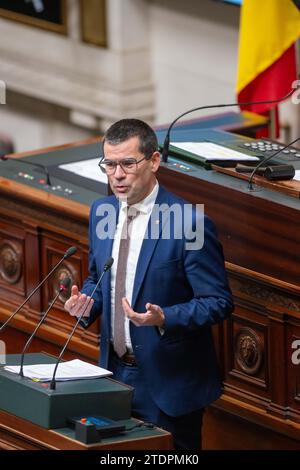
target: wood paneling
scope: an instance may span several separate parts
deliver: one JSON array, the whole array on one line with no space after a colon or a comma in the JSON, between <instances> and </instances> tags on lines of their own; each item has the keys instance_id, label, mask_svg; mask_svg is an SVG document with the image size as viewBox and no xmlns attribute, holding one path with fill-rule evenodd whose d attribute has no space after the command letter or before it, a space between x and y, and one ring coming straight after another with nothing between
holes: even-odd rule
<instances>
[{"instance_id":1,"label":"wood paneling","mask_svg":"<svg viewBox=\"0 0 300 470\"><path fill-rule=\"evenodd\" d=\"M300 224L299 209L293 204L283 204L280 199L288 196L266 197L239 190L239 185L225 184L225 176L219 177L212 172L209 177L197 178L189 174L181 174L162 165L159 171L159 180L164 186L191 202L204 204L206 213L215 221L224 250L228 274L235 301L235 311L230 320L213 328L224 384L224 392L220 400L209 408L204 427L204 447L222 449L271 449L276 448L289 449L300 448L300 366L292 363L292 342L300 338ZM87 274L88 235L88 210L86 206L32 189L0 177L0 254L2 245L8 254L1 259L12 279L0 273L0 321L4 320L53 266L69 246L76 245L78 249L76 255L66 261L59 271L18 315L1 339L6 339L9 353L20 352L24 338L32 331L42 310L46 309L55 294L60 277L68 273L80 285ZM32 345L31 351L45 351L56 355L71 329L74 321L63 311L63 300L59 300L50 314ZM88 332L81 328L77 331L66 355L71 354L97 361L99 325L95 324ZM16 267L20 263L19 273Z\"/></svg>"},{"instance_id":2,"label":"wood paneling","mask_svg":"<svg viewBox=\"0 0 300 470\"><path fill-rule=\"evenodd\" d=\"M224 380L224 393L221 399L209 408L204 427L204 448L231 449L300 449L300 416L299 412L300 398L300 365L294 365L291 360L293 340L300 338L300 280L299 276L300 256L300 223L299 210L262 197L234 189L232 185L219 184L217 178L209 181L186 174L180 174L162 166L159 173L161 184L191 202L204 204L206 213L215 221L223 247L229 279L235 302L235 311L230 320L215 328L215 337Z\"/></svg>"},{"instance_id":3,"label":"wood paneling","mask_svg":"<svg viewBox=\"0 0 300 470\"><path fill-rule=\"evenodd\" d=\"M77 246L77 253L64 262L57 271L30 300L13 320L7 348L10 353L19 353L27 338L34 328L41 315L48 307L58 288L60 278L69 274L74 282L80 286L87 273L87 263L88 243L87 238L89 210L86 206L62 199L22 185L5 180L5 184L0 182L0 198L2 203L0 211L0 321L5 321L8 317L24 300L62 257L66 250L71 246ZM42 346L42 350L57 353L65 342L74 325L74 320L63 309L64 298L60 298L50 312L32 345L32 350L40 350L37 345ZM76 352L77 356L97 361L99 354L99 324L95 323L88 331L78 328L68 350ZM11 341L14 331L22 331L24 343L19 336L18 341Z\"/></svg>"}]
</instances>

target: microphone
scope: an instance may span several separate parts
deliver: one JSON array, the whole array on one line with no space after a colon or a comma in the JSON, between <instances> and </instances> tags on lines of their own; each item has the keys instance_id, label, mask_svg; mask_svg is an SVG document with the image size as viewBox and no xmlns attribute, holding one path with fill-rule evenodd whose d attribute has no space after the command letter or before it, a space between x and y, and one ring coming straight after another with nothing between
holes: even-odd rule
<instances>
[{"instance_id":1,"label":"microphone","mask_svg":"<svg viewBox=\"0 0 300 470\"><path fill-rule=\"evenodd\" d=\"M46 176L46 184L49 186L51 186L51 182L49 172L47 167L42 164L38 163L33 163L24 159L16 159L12 158L7 155L3 154L5 155L0 155L0 160L5 161L9 160L16 161L21 161L21 163L24 163L33 166L38 167L42 169Z\"/></svg>"},{"instance_id":2,"label":"microphone","mask_svg":"<svg viewBox=\"0 0 300 470\"><path fill-rule=\"evenodd\" d=\"M55 378L57 369L63 355L81 320L82 320L83 316L89 305L90 301L89 301L81 315L78 318L67 340L60 353L55 365L52 378L50 385L50 390L55 390L56 388L56 383ZM104 275L106 271L108 271L111 267L114 261L113 257L109 257L106 261L102 272L90 296L91 300L101 282Z\"/></svg>"},{"instance_id":3,"label":"microphone","mask_svg":"<svg viewBox=\"0 0 300 470\"><path fill-rule=\"evenodd\" d=\"M290 146L300 140L300 137L287 144L284 148L282 148L270 155L262 159L254 168L249 178L248 183L248 188L251 192L253 189L253 178L260 168L266 164L269 160L273 158L277 155L282 152ZM295 175L295 170L293 166L293 171L288 168L292 166L290 165L278 165L281 167L285 167L278 170L283 173L290 174L289 180L290 179ZM274 165L271 170L271 167L267 167L265 170L264 175L265 176L269 179L277 179L273 177L272 176L271 172L276 172L276 166ZM287 179L287 177L283 178L280 179ZM268 172L270 176L268 177Z\"/></svg>"},{"instance_id":4,"label":"microphone","mask_svg":"<svg viewBox=\"0 0 300 470\"><path fill-rule=\"evenodd\" d=\"M25 353L32 341L38 330L44 321L52 307L61 293L69 288L71 283L71 279L67 277L62 280L58 292L52 301L36 327L26 343L21 354L20 367L19 375L22 377L24 376L23 372L23 368Z\"/></svg>"},{"instance_id":5,"label":"microphone","mask_svg":"<svg viewBox=\"0 0 300 470\"><path fill-rule=\"evenodd\" d=\"M202 110L207 109L220 108L238 106L244 106L262 104L269 104L278 103L285 100L291 96L294 92L294 91L300 87L300 81L298 80L295 87L290 90L288 94L283 97L273 100L258 101L254 102L249 102L222 104L203 106L194 108L187 111L181 114L175 119L172 122L168 127L166 136L164 142L162 153L162 161L166 163L168 159L169 148L170 142L170 133L173 127L177 121L186 115L193 112Z\"/></svg>"},{"instance_id":6,"label":"microphone","mask_svg":"<svg viewBox=\"0 0 300 470\"><path fill-rule=\"evenodd\" d=\"M293 165L282 164L276 165L271 165L266 167L262 167L258 168L255 174L264 176L267 179L272 181L279 180L288 180L292 179L295 175L295 169ZM236 173L250 173L250 175L254 168L253 164L252 166L240 164L238 163L235 168Z\"/></svg>"},{"instance_id":7,"label":"microphone","mask_svg":"<svg viewBox=\"0 0 300 470\"><path fill-rule=\"evenodd\" d=\"M77 252L77 248L73 246L72 245L65 253L61 259L52 269L48 274L38 285L29 295L24 301L15 311L2 325L0 328L0 333L5 327L14 317L30 299L36 292L48 279L53 273L63 262L65 260Z\"/></svg>"}]
</instances>

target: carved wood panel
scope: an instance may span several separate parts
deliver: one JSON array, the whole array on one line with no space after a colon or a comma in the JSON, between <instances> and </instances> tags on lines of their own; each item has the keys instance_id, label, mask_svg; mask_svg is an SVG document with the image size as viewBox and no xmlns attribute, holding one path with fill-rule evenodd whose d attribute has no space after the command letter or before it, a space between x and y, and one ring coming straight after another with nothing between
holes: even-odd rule
<instances>
[{"instance_id":1,"label":"carved wood panel","mask_svg":"<svg viewBox=\"0 0 300 470\"><path fill-rule=\"evenodd\" d=\"M23 296L25 292L24 261L24 255L25 233L20 228L1 219L0 220L0 287L4 289L10 297Z\"/></svg>"},{"instance_id":2,"label":"carved wood panel","mask_svg":"<svg viewBox=\"0 0 300 470\"><path fill-rule=\"evenodd\" d=\"M61 237L53 232L43 230L41 240L42 262L42 274L44 277L62 257L66 250L71 246L76 246L78 250L74 255L63 262L43 289L43 310L45 311L57 293L61 281L65 276L70 277L72 283L78 286L80 291L83 281L87 275L87 246L82 245L78 240L69 238ZM63 296L60 296L50 312L45 323L56 328L59 324L60 331L70 332L74 325L74 318L69 315L64 309L64 304L69 296L70 292ZM80 326L75 334L79 338L94 346L99 346L99 322L95 322L87 331Z\"/></svg>"}]
</instances>

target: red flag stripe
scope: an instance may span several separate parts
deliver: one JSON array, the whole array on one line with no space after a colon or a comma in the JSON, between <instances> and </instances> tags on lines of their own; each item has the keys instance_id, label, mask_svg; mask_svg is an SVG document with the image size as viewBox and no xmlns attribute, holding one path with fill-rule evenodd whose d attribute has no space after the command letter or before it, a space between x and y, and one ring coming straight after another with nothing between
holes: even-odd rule
<instances>
[{"instance_id":1,"label":"red flag stripe","mask_svg":"<svg viewBox=\"0 0 300 470\"><path fill-rule=\"evenodd\" d=\"M278 98L285 95L290 91L293 81L297 79L295 51L295 46L293 45L285 51L282 56L263 72L260 74L239 93L238 98L238 102L266 100L270 100ZM268 104L266 105L254 105L241 108L258 113L264 113L276 105Z\"/></svg>"}]
</instances>

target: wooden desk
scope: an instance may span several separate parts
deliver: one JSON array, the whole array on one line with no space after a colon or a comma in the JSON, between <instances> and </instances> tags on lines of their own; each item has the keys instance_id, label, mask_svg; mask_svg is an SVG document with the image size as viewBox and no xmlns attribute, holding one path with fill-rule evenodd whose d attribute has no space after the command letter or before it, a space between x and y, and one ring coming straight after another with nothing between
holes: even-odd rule
<instances>
[{"instance_id":1,"label":"wooden desk","mask_svg":"<svg viewBox=\"0 0 300 470\"><path fill-rule=\"evenodd\" d=\"M300 366L292 363L293 341L300 339L300 210L299 199L265 188L252 193L248 191L246 182L221 173L201 170L192 174L184 174L178 170L171 170L166 166L161 166L159 176L160 182L170 190L195 203L203 203L207 214L215 221L224 250L227 270L235 301L235 310L231 320L215 328L215 337L224 379L224 394L209 411L205 419L204 448L235 449L267 449L271 448L290 449L300 449Z\"/></svg>"},{"instance_id":2,"label":"wooden desk","mask_svg":"<svg viewBox=\"0 0 300 470\"><path fill-rule=\"evenodd\" d=\"M172 449L172 438L170 433L158 428L151 430L147 429L143 430L130 431L127 436L123 435L103 439L100 443L90 445L86 445L74 439L74 432L68 429L54 430L49 430L5 412L0 411L0 450L127 450L168 450ZM140 423L136 419L135 423Z\"/></svg>"},{"instance_id":3,"label":"wooden desk","mask_svg":"<svg viewBox=\"0 0 300 470\"><path fill-rule=\"evenodd\" d=\"M224 380L224 395L209 411L205 419L204 444L206 448L269 449L272 442L282 449L300 448L300 367L291 362L293 340L300 340L300 222L299 199L266 188L249 194L247 183L228 175L202 169L188 173L162 163L158 177L160 182L167 188L192 202L205 204L206 213L212 217L216 223L223 246L230 283L234 295L236 308L231 320L215 328L215 338ZM70 245L78 245L78 253L64 264L64 269L80 286L87 272L87 241L88 205L72 202L0 177L0 321L5 320L14 307L19 304ZM40 313L53 297L58 276L44 288L17 317L1 339L6 340L9 353L20 352L28 332L33 330ZM73 325L72 319L63 311L63 301L52 311L30 350L56 353ZM90 330L77 332L67 354L96 360L98 352L98 324ZM224 435L224 422L228 427Z\"/></svg>"}]
</instances>

